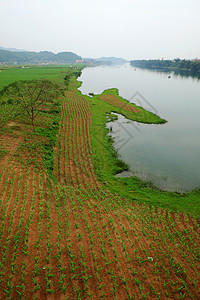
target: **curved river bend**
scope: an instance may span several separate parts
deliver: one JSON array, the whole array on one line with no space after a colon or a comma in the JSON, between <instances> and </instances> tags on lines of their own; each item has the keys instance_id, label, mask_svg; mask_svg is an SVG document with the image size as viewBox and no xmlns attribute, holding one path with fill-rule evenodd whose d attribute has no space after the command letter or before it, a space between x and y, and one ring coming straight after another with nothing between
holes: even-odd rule
<instances>
[{"instance_id":1,"label":"curved river bend","mask_svg":"<svg viewBox=\"0 0 200 300\"><path fill-rule=\"evenodd\" d=\"M189 191L200 187L200 81L189 77L183 77L176 75L167 73L151 71L132 67L128 64L118 66L102 66L85 68L82 73L80 79L83 83L79 90L84 94L93 93L100 94L103 90L114 87L119 89L119 95L157 114L168 121L165 125L151 125L141 124L127 120L121 115L117 121L108 124L108 128L112 126L112 135L115 140L114 145L122 159L128 163L133 174L145 180L150 180L158 187L166 190L177 191Z\"/></svg>"}]
</instances>

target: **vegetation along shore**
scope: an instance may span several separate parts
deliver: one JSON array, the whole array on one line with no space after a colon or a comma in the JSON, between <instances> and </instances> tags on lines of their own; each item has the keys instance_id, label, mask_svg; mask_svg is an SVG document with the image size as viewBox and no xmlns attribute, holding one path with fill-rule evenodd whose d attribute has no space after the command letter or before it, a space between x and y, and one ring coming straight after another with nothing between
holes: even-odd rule
<instances>
[{"instance_id":1,"label":"vegetation along shore","mask_svg":"<svg viewBox=\"0 0 200 300\"><path fill-rule=\"evenodd\" d=\"M165 70L178 72L181 74L189 76L193 76L199 78L200 78L200 60L198 59L190 60L177 58L173 60L168 60L160 59L162 60L157 59L145 60L131 60L130 63L133 66L150 69L161 69Z\"/></svg>"}]
</instances>

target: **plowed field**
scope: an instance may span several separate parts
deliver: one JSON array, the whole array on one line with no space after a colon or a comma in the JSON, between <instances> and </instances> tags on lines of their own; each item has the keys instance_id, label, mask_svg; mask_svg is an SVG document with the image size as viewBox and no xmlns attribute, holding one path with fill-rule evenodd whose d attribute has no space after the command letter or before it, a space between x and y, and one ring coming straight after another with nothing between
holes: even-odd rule
<instances>
[{"instance_id":1,"label":"plowed field","mask_svg":"<svg viewBox=\"0 0 200 300\"><path fill-rule=\"evenodd\" d=\"M128 103L126 103L120 100L117 96L110 94L102 94L104 95L100 95L99 98L100 99L108 103L109 104L111 104L120 108L124 109L124 110L136 113L140 113L141 111L132 105Z\"/></svg>"},{"instance_id":2,"label":"plowed field","mask_svg":"<svg viewBox=\"0 0 200 300\"><path fill-rule=\"evenodd\" d=\"M15 136L4 135L0 136L0 143L5 146L5 153L0 162L0 215L1 219L0 236L0 299L97 299L199 299L199 273L200 269L199 262L199 225L197 220L187 215L137 204L121 198L107 191L98 181L94 171L92 160L92 152L90 131L92 124L92 116L90 104L86 97L79 95L74 91L68 91L62 106L62 115L59 131L57 148L55 149L54 172L57 181L53 181L48 178L44 169L37 169L34 163L27 166L16 159L14 154L23 137L22 133Z\"/></svg>"}]
</instances>

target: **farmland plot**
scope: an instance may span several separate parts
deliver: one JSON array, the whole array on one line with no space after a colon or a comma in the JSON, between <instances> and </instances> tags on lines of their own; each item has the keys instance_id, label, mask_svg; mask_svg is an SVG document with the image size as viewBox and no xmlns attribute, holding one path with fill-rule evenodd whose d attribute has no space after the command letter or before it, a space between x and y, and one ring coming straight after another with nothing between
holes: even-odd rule
<instances>
[{"instance_id":1,"label":"farmland plot","mask_svg":"<svg viewBox=\"0 0 200 300\"><path fill-rule=\"evenodd\" d=\"M187 215L135 203L111 193L98 181L94 171L92 159L92 152L90 132L92 124L92 114L89 100L85 97L78 94L73 89L66 93L63 101L60 124L54 163L54 176L58 179L53 181L47 176L44 167L37 164L43 151L37 151L37 160L30 161L30 157L22 150L21 143L24 137L22 133L11 136L5 134L0 136L1 153L0 172L0 214L1 218L0 237L0 251L1 255L0 268L0 299L184 299L199 299L199 251L200 247L199 238L199 224L197 220ZM16 150L21 151L21 158L17 159Z\"/></svg>"}]
</instances>

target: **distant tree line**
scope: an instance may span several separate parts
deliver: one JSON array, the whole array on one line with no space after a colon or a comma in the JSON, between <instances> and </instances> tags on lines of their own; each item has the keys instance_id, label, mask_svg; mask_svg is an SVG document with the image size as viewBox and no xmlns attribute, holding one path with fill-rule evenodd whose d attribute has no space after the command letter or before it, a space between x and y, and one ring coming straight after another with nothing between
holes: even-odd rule
<instances>
[{"instance_id":1,"label":"distant tree line","mask_svg":"<svg viewBox=\"0 0 200 300\"><path fill-rule=\"evenodd\" d=\"M160 68L176 69L189 71L194 75L200 75L200 60L188 60L176 58L177 59L171 60L133 60L129 63L133 66L136 66L145 68L149 68L153 69Z\"/></svg>"}]
</instances>

